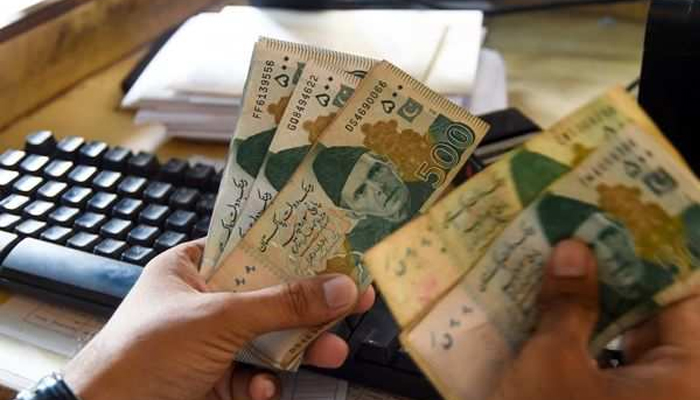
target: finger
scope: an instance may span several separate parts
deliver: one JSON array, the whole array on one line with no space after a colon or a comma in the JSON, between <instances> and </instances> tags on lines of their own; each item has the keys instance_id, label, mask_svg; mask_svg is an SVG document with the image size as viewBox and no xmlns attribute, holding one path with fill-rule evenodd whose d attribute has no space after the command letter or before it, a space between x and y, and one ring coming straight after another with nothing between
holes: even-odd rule
<instances>
[{"instance_id":1,"label":"finger","mask_svg":"<svg viewBox=\"0 0 700 400\"><path fill-rule=\"evenodd\" d=\"M261 372L254 375L251 380L248 390L251 400L271 400L280 399L282 392L281 380L275 375L268 372Z\"/></svg>"},{"instance_id":2,"label":"finger","mask_svg":"<svg viewBox=\"0 0 700 400\"><path fill-rule=\"evenodd\" d=\"M341 338L331 333L324 333L318 338L307 348L304 358L305 364L321 368L339 368L345 361L349 352L348 344Z\"/></svg>"},{"instance_id":3,"label":"finger","mask_svg":"<svg viewBox=\"0 0 700 400\"><path fill-rule=\"evenodd\" d=\"M626 363L635 363L646 353L659 345L659 339L658 318L655 318L631 329L625 333L622 339L622 348Z\"/></svg>"},{"instance_id":4,"label":"finger","mask_svg":"<svg viewBox=\"0 0 700 400\"><path fill-rule=\"evenodd\" d=\"M360 298L352 313L355 314L359 314L364 313L370 309L374 304L376 297L376 291L371 285L365 292L360 295Z\"/></svg>"},{"instance_id":5,"label":"finger","mask_svg":"<svg viewBox=\"0 0 700 400\"><path fill-rule=\"evenodd\" d=\"M670 306L661 312L657 317L658 324L659 344L675 346L696 354L700 352L700 324L700 296L694 296Z\"/></svg>"},{"instance_id":6,"label":"finger","mask_svg":"<svg viewBox=\"0 0 700 400\"><path fill-rule=\"evenodd\" d=\"M246 329L254 336L269 332L292 328L320 326L330 322L350 312L357 302L358 292L355 284L348 276L337 274L320 276L254 291L235 294L218 294L226 297L223 310L224 314L223 319L233 324L232 328L239 332L241 328Z\"/></svg>"},{"instance_id":7,"label":"finger","mask_svg":"<svg viewBox=\"0 0 700 400\"><path fill-rule=\"evenodd\" d=\"M254 368L240 365L238 363L235 367L231 376L230 393L231 400L273 400L278 399L281 395L281 383L278 377L271 373Z\"/></svg>"},{"instance_id":8,"label":"finger","mask_svg":"<svg viewBox=\"0 0 700 400\"><path fill-rule=\"evenodd\" d=\"M595 258L589 248L583 242L568 240L557 245L552 254L543 279L543 284L538 301L540 313L540 319L535 336L542 335L546 336L553 346L553 351L558 351L562 348L570 348L574 346L585 351L596 322L598 313L598 289Z\"/></svg>"}]
</instances>

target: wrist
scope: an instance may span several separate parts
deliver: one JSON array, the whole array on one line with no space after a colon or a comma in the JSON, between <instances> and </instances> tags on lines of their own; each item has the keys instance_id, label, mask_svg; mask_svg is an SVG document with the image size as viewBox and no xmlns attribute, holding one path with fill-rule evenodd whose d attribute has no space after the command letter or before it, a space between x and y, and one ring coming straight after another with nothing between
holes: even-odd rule
<instances>
[{"instance_id":1,"label":"wrist","mask_svg":"<svg viewBox=\"0 0 700 400\"><path fill-rule=\"evenodd\" d=\"M40 380L34 388L30 390L20 392L14 400L81 400L71 389L60 374L55 373Z\"/></svg>"}]
</instances>

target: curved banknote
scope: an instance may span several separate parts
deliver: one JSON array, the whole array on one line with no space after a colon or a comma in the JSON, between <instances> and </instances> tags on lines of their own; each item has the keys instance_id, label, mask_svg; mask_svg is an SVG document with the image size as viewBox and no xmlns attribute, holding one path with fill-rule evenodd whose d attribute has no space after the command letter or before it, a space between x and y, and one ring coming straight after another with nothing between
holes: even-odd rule
<instances>
[{"instance_id":1,"label":"curved banknote","mask_svg":"<svg viewBox=\"0 0 700 400\"><path fill-rule=\"evenodd\" d=\"M225 258L234 248L272 202L319 138L321 134L351 97L365 74L351 74L335 66L311 61L306 64L286 110L282 117L266 156L251 189L249 198L243 209L220 259Z\"/></svg>"},{"instance_id":2,"label":"curved banknote","mask_svg":"<svg viewBox=\"0 0 700 400\"><path fill-rule=\"evenodd\" d=\"M211 276L233 232L242 210L248 198L254 180L257 176L261 165L291 96L307 61L314 60L333 65L350 72L361 73L368 71L376 61L367 58L304 45L265 38L261 38L255 46L251 61L244 92L241 110L233 137L230 143L228 157L213 213L200 271L205 278Z\"/></svg>"},{"instance_id":3,"label":"curved banknote","mask_svg":"<svg viewBox=\"0 0 700 400\"><path fill-rule=\"evenodd\" d=\"M325 273L342 273L353 277L364 290L371 281L360 260L364 252L432 203L439 196L473 151L489 128L485 123L426 87L387 62L381 62L362 81L352 98L324 132L272 204L234 249L208 283L212 289L222 291L248 291ZM247 349L271 366L284 369L295 366L307 344L319 334L323 327L273 333L257 338Z\"/></svg>"},{"instance_id":4,"label":"curved banknote","mask_svg":"<svg viewBox=\"0 0 700 400\"><path fill-rule=\"evenodd\" d=\"M621 89L615 89L578 110L549 129L507 155L454 190L424 215L417 218L376 246L365 255L365 262L400 326L406 326L423 313L468 270L475 264L491 243L518 214L549 185L569 171L609 137L631 126L638 126L655 136L661 144L680 159L678 154L634 101Z\"/></svg>"},{"instance_id":5,"label":"curved banknote","mask_svg":"<svg viewBox=\"0 0 700 400\"><path fill-rule=\"evenodd\" d=\"M690 171L655 138L632 125L607 140L572 171L549 187L515 218L469 272L418 322L404 331L401 340L413 358L428 375L447 399L489 399L504 370L533 330L537 316L536 298L540 290L544 267L554 246L561 240L572 237L586 242L593 250L598 262L600 313L590 349L593 356L613 338L652 315L661 307L689 296L700 281L700 186Z\"/></svg>"}]
</instances>

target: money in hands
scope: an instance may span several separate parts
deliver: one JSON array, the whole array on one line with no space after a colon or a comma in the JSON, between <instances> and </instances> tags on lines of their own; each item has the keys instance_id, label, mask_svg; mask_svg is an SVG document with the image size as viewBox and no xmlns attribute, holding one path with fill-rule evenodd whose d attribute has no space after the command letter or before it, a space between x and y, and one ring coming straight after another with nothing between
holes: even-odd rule
<instances>
[{"instance_id":1,"label":"money in hands","mask_svg":"<svg viewBox=\"0 0 700 400\"><path fill-rule=\"evenodd\" d=\"M493 394L502 374L534 327L537 317L536 298L540 288L544 266L557 242L570 237L589 243L597 259L600 284L600 316L590 348L592 355L621 333L654 314L659 308L690 295L691 286L698 284L700 263L700 186L683 161L633 101L617 90L595 101L458 188L434 208L381 243L366 255L366 262L395 315L401 315L402 344L446 399L484 399ZM409 290L425 297L419 301L408 299Z\"/></svg>"}]
</instances>

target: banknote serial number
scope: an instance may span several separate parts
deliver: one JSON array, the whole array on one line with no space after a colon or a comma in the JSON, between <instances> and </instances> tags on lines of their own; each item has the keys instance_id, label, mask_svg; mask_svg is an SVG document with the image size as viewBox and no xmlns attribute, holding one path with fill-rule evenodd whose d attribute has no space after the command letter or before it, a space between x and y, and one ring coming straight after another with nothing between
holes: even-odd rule
<instances>
[{"instance_id":1,"label":"banknote serial number","mask_svg":"<svg viewBox=\"0 0 700 400\"><path fill-rule=\"evenodd\" d=\"M314 89L319 81L319 77L312 74L309 77L301 88L300 96L294 105L291 111L291 116L288 124L287 129L291 131L296 131L302 117L305 112L311 98Z\"/></svg>"},{"instance_id":2,"label":"banknote serial number","mask_svg":"<svg viewBox=\"0 0 700 400\"><path fill-rule=\"evenodd\" d=\"M387 86L387 81L379 80L355 111L354 115L349 119L345 126L345 130L350 133L354 132L355 128L357 128L362 120L366 117L372 106L378 102L379 96L383 93Z\"/></svg>"},{"instance_id":3,"label":"banknote serial number","mask_svg":"<svg viewBox=\"0 0 700 400\"><path fill-rule=\"evenodd\" d=\"M274 70L275 62L276 61L270 60L265 61L257 90L255 101L252 114L252 117L256 119L261 119L265 105L268 99L272 78L272 74Z\"/></svg>"}]
</instances>

